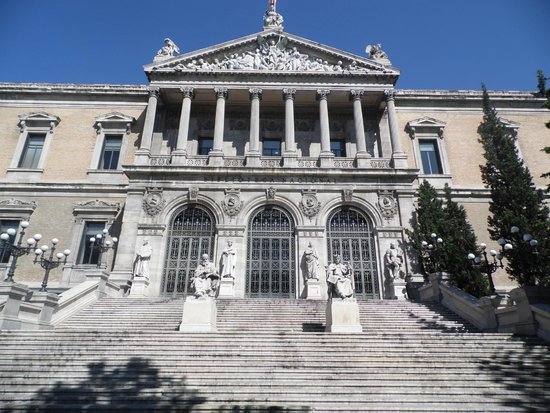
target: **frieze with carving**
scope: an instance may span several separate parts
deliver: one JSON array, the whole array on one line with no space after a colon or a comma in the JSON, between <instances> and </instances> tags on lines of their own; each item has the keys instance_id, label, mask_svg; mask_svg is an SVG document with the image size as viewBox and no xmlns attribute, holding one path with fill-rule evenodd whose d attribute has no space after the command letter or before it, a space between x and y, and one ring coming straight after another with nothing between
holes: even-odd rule
<instances>
[{"instance_id":1,"label":"frieze with carving","mask_svg":"<svg viewBox=\"0 0 550 413\"><path fill-rule=\"evenodd\" d=\"M11 198L6 200L0 201L0 207L4 207L27 208L34 210L37 206L36 202L34 201L25 201L13 198Z\"/></svg>"},{"instance_id":2,"label":"frieze with carving","mask_svg":"<svg viewBox=\"0 0 550 413\"><path fill-rule=\"evenodd\" d=\"M284 71L303 72L355 73L360 72L366 73L369 69L361 66L355 61L350 59L346 65L343 61L332 62L317 56L313 56L302 52L295 46L291 46L287 36L277 34L265 35L260 35L256 38L255 50L247 50L209 59L205 58L194 59L190 61L155 68L156 71L185 71L242 70L246 71L251 70Z\"/></svg>"},{"instance_id":3,"label":"frieze with carving","mask_svg":"<svg viewBox=\"0 0 550 413\"><path fill-rule=\"evenodd\" d=\"M147 215L152 216L156 216L161 212L165 205L166 201L163 197L162 188L150 188L145 195L142 204L143 208Z\"/></svg>"}]
</instances>

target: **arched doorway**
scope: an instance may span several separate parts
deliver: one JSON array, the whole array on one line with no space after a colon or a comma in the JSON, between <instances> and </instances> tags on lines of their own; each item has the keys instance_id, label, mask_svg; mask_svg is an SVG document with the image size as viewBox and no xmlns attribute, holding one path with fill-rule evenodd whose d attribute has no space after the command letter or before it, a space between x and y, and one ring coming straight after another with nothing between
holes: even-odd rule
<instances>
[{"instance_id":1,"label":"arched doorway","mask_svg":"<svg viewBox=\"0 0 550 413\"><path fill-rule=\"evenodd\" d=\"M213 257L215 236L215 222L211 213L201 206L195 205L188 205L177 213L170 226L168 236L168 245L166 253L163 278L161 288L161 294L167 296L179 296L188 294L189 280L193 275L202 254L206 253Z\"/></svg>"},{"instance_id":2,"label":"arched doorway","mask_svg":"<svg viewBox=\"0 0 550 413\"><path fill-rule=\"evenodd\" d=\"M259 298L295 298L296 285L295 274L295 252L294 223L290 215L282 209L274 206L266 206L255 213L251 218L248 225L247 244L246 297Z\"/></svg>"},{"instance_id":3,"label":"arched doorway","mask_svg":"<svg viewBox=\"0 0 550 413\"><path fill-rule=\"evenodd\" d=\"M380 297L375 244L372 221L367 216L357 209L350 207L343 207L334 212L329 218L326 229L328 257L331 262L335 255L340 255L343 261L351 266L354 278L356 297L361 299L376 299Z\"/></svg>"}]
</instances>

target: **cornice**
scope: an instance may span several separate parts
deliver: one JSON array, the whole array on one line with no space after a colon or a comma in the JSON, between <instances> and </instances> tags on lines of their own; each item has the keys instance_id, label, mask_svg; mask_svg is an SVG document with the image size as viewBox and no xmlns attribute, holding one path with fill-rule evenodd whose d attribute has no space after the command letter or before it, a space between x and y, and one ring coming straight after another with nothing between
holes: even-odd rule
<instances>
[{"instance_id":1,"label":"cornice","mask_svg":"<svg viewBox=\"0 0 550 413\"><path fill-rule=\"evenodd\" d=\"M148 85L127 85L105 84L80 84L46 83L10 83L0 82L0 94L7 93L51 94L78 94L111 95L127 95L148 96Z\"/></svg>"}]
</instances>

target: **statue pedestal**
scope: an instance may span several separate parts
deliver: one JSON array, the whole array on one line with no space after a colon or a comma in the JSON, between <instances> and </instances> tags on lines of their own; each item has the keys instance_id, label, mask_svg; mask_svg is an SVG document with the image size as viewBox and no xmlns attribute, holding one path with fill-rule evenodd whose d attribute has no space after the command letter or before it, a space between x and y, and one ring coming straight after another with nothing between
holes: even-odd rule
<instances>
[{"instance_id":1,"label":"statue pedestal","mask_svg":"<svg viewBox=\"0 0 550 413\"><path fill-rule=\"evenodd\" d=\"M327 301L326 318L326 331L334 333L362 333L363 331L360 321L359 308L356 299L352 298L346 299L335 298Z\"/></svg>"},{"instance_id":2,"label":"statue pedestal","mask_svg":"<svg viewBox=\"0 0 550 413\"><path fill-rule=\"evenodd\" d=\"M322 298L321 293L321 283L319 280L315 279L308 279L306 283L307 291L307 296L306 294L307 299L318 300Z\"/></svg>"},{"instance_id":3,"label":"statue pedestal","mask_svg":"<svg viewBox=\"0 0 550 413\"><path fill-rule=\"evenodd\" d=\"M228 277L220 279L219 285L219 289L218 298L234 298L235 295L234 290L234 286L235 282L234 278L230 277Z\"/></svg>"},{"instance_id":4,"label":"statue pedestal","mask_svg":"<svg viewBox=\"0 0 550 413\"><path fill-rule=\"evenodd\" d=\"M189 333L213 333L217 332L216 322L217 312L216 304L214 299L210 297L203 297L199 298L191 297L187 297L184 303L183 310L182 321L179 328L179 331Z\"/></svg>"},{"instance_id":5,"label":"statue pedestal","mask_svg":"<svg viewBox=\"0 0 550 413\"><path fill-rule=\"evenodd\" d=\"M148 278L143 277L134 277L131 288L129 296L132 297L146 297L147 295L147 289L149 285L150 282Z\"/></svg>"}]
</instances>

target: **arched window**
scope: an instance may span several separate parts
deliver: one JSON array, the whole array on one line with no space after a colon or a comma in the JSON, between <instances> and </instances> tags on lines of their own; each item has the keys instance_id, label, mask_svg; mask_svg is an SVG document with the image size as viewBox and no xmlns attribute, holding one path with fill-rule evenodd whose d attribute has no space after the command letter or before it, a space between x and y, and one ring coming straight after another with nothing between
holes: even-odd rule
<instances>
[{"instance_id":1,"label":"arched window","mask_svg":"<svg viewBox=\"0 0 550 413\"><path fill-rule=\"evenodd\" d=\"M214 252L215 230L215 223L212 214L201 206L195 205L188 205L177 214L171 224L168 235L168 247L166 253L165 263L161 289L161 294L170 296L187 295L189 291L189 282L194 273L202 254L209 254L211 258Z\"/></svg>"},{"instance_id":2,"label":"arched window","mask_svg":"<svg viewBox=\"0 0 550 413\"><path fill-rule=\"evenodd\" d=\"M329 218L326 229L328 259L332 262L335 255L340 255L343 261L351 266L354 277L355 291L357 298L380 298L375 245L372 222L367 216L357 209L350 207L343 207L334 212Z\"/></svg>"},{"instance_id":3,"label":"arched window","mask_svg":"<svg viewBox=\"0 0 550 413\"><path fill-rule=\"evenodd\" d=\"M287 298L295 298L296 285L295 274L295 252L294 223L290 215L282 209L272 206L266 206L255 213L249 221L247 239L247 250L246 293L248 297L266 298L270 297Z\"/></svg>"}]
</instances>

